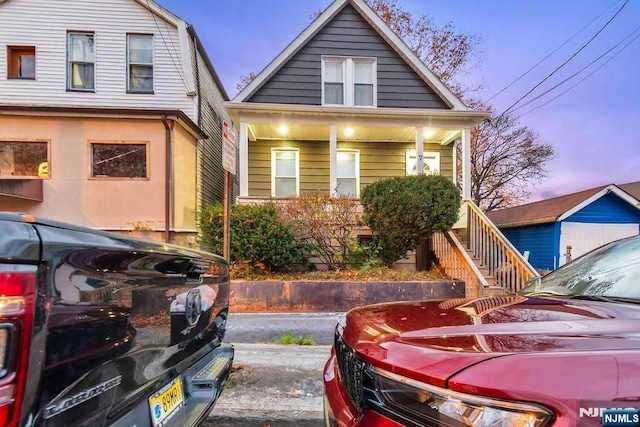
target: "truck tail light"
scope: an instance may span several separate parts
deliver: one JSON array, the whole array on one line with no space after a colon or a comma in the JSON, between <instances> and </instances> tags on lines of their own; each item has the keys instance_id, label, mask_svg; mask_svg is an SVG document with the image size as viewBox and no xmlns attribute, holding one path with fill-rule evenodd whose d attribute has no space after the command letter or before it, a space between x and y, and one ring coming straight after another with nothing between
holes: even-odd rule
<instances>
[{"instance_id":1,"label":"truck tail light","mask_svg":"<svg viewBox=\"0 0 640 427\"><path fill-rule=\"evenodd\" d=\"M0 265L0 425L12 427L17 426L20 422L22 402L26 383L35 307L37 276L36 266Z\"/></svg>"}]
</instances>

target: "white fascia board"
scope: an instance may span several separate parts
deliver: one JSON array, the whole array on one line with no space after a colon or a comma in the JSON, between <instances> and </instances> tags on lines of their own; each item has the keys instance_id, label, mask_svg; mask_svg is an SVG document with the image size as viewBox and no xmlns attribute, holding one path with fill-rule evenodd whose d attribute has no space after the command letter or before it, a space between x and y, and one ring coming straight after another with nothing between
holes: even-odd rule
<instances>
[{"instance_id":1,"label":"white fascia board","mask_svg":"<svg viewBox=\"0 0 640 427\"><path fill-rule=\"evenodd\" d=\"M136 2L162 19L175 27L178 27L180 21L184 21L182 19L172 13L168 10L161 6L153 0L135 0Z\"/></svg>"},{"instance_id":2,"label":"white fascia board","mask_svg":"<svg viewBox=\"0 0 640 427\"><path fill-rule=\"evenodd\" d=\"M241 91L230 101L235 103L244 101L248 98L260 87L287 61L301 48L328 22L350 1L348 0L335 0L332 4L301 33L277 56Z\"/></svg>"},{"instance_id":3,"label":"white fascia board","mask_svg":"<svg viewBox=\"0 0 640 427\"><path fill-rule=\"evenodd\" d=\"M640 210L640 200L639 200L625 192L615 185L611 184L572 208L561 215L556 221L563 221L579 211L607 194L612 193L619 197L633 207Z\"/></svg>"}]
</instances>

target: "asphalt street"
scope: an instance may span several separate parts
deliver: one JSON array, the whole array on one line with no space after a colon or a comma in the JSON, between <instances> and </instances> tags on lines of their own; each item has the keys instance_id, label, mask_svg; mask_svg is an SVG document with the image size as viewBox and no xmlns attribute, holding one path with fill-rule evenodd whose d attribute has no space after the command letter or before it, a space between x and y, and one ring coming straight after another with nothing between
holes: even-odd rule
<instances>
[{"instance_id":1,"label":"asphalt street","mask_svg":"<svg viewBox=\"0 0 640 427\"><path fill-rule=\"evenodd\" d=\"M277 314L231 314L228 320L226 341L235 346L234 371L221 397L203 427L323 427L322 408L323 391L322 370L329 356L335 326L341 313L281 313ZM316 342L314 346L282 345L274 343L288 331L295 337L306 333Z\"/></svg>"},{"instance_id":2,"label":"asphalt street","mask_svg":"<svg viewBox=\"0 0 640 427\"><path fill-rule=\"evenodd\" d=\"M342 313L295 313L289 314L285 313L271 314L236 314L232 313L229 316L225 341L232 343L274 343L288 331L296 337L306 333L319 345L330 345L333 341L334 330L339 318Z\"/></svg>"}]
</instances>

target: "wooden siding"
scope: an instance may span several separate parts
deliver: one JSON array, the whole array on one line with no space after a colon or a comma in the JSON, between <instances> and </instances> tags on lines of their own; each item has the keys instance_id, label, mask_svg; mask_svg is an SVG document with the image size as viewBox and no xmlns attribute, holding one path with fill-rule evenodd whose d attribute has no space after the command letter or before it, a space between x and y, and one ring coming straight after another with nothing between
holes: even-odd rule
<instances>
[{"instance_id":1,"label":"wooden siding","mask_svg":"<svg viewBox=\"0 0 640 427\"><path fill-rule=\"evenodd\" d=\"M181 55L177 29L158 17L154 18L150 12L135 1L129 0L12 0L0 6L2 21L0 28L0 64L6 64L7 45L36 46L36 80L6 79L6 66L0 67L0 103L13 104L97 107L148 108L180 109L196 121L196 98L187 97L187 90L182 80ZM67 31L94 31L96 50L95 81L95 93L67 92L66 71ZM154 34L154 94L127 94L126 63L126 33Z\"/></svg>"},{"instance_id":2,"label":"wooden siding","mask_svg":"<svg viewBox=\"0 0 640 427\"><path fill-rule=\"evenodd\" d=\"M393 49L360 15L352 6L347 5L247 100L251 102L316 105L321 105L321 55L373 57L377 58L377 88L378 107L403 108L427 108L444 109L448 108L446 104L410 67Z\"/></svg>"},{"instance_id":3,"label":"wooden siding","mask_svg":"<svg viewBox=\"0 0 640 427\"><path fill-rule=\"evenodd\" d=\"M634 208L614 194L610 193L600 198L569 217L564 221L571 222L613 224L640 223L640 210Z\"/></svg>"},{"instance_id":4,"label":"wooden siding","mask_svg":"<svg viewBox=\"0 0 640 427\"><path fill-rule=\"evenodd\" d=\"M281 147L298 148L300 155L300 193L317 192L329 192L330 173L329 168L329 141L270 141L261 140L248 143L249 169L249 197L271 197L271 149ZM360 185L361 189L383 177L406 176L406 151L415 149L415 144L411 143L387 142L361 142L339 141L338 148L360 150ZM425 152L440 152L441 174L453 180L453 168L452 145L446 146L426 143Z\"/></svg>"},{"instance_id":5,"label":"wooden siding","mask_svg":"<svg viewBox=\"0 0 640 427\"><path fill-rule=\"evenodd\" d=\"M550 223L546 224L501 229L506 238L513 244L520 253L530 251L529 262L535 268L541 270L553 270L557 264L557 232L555 223Z\"/></svg>"},{"instance_id":6,"label":"wooden siding","mask_svg":"<svg viewBox=\"0 0 640 427\"><path fill-rule=\"evenodd\" d=\"M198 204L199 208L203 207L215 202L222 202L224 193L224 172L221 165L222 159L222 119L232 123L226 109L222 106L223 96L213 77L206 67L205 60L199 52L195 55L196 81L200 95L200 110L199 125L209 138L205 140L198 140ZM234 179L234 190L232 196L232 201L238 193L237 188L237 180Z\"/></svg>"}]
</instances>

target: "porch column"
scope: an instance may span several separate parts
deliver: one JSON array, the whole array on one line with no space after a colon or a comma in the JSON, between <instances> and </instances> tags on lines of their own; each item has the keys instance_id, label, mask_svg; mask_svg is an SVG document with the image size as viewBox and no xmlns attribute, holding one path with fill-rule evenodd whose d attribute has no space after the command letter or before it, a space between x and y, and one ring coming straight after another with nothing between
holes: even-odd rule
<instances>
[{"instance_id":1,"label":"porch column","mask_svg":"<svg viewBox=\"0 0 640 427\"><path fill-rule=\"evenodd\" d=\"M247 122L242 121L240 122L239 139L238 143L239 145L239 187L240 197L248 197L248 133Z\"/></svg>"},{"instance_id":2,"label":"porch column","mask_svg":"<svg viewBox=\"0 0 640 427\"><path fill-rule=\"evenodd\" d=\"M416 127L416 162L417 174L420 175L424 174L424 132L423 127Z\"/></svg>"},{"instance_id":3,"label":"porch column","mask_svg":"<svg viewBox=\"0 0 640 427\"><path fill-rule=\"evenodd\" d=\"M333 124L330 127L330 136L329 140L330 150L330 196L337 196L337 125Z\"/></svg>"},{"instance_id":4,"label":"porch column","mask_svg":"<svg viewBox=\"0 0 640 427\"><path fill-rule=\"evenodd\" d=\"M462 130L461 138L462 154L462 200L471 200L471 139L470 128L466 128Z\"/></svg>"}]
</instances>

